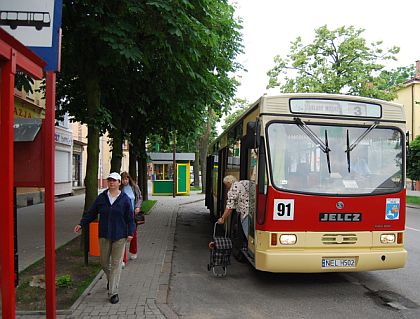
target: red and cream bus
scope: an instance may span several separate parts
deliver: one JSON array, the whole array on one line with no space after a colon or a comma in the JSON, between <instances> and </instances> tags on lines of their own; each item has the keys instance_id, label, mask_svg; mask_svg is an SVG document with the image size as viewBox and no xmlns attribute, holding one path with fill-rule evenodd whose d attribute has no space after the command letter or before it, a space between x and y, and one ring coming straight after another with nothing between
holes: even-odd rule
<instances>
[{"instance_id":1,"label":"red and cream bus","mask_svg":"<svg viewBox=\"0 0 420 319\"><path fill-rule=\"evenodd\" d=\"M271 272L348 272L403 268L408 254L404 247L405 213L405 172L406 154L405 115L402 105L379 100L353 96L312 93L292 93L275 96L262 96L210 146L207 161L206 205L210 211L211 220L215 221L223 212L227 194L222 181L225 175L234 175L240 180L251 180L249 239L244 238L238 219L234 214L226 224L234 244L234 256L246 257L256 269Z\"/></svg>"}]
</instances>

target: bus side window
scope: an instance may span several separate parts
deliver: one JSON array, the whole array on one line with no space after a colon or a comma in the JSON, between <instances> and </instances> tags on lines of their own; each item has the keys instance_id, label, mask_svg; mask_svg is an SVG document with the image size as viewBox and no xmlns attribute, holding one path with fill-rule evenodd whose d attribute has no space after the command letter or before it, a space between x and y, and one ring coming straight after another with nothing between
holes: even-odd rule
<instances>
[{"instance_id":1,"label":"bus side window","mask_svg":"<svg viewBox=\"0 0 420 319\"><path fill-rule=\"evenodd\" d=\"M248 162L247 160L248 165L247 174L247 178L248 180L256 182L257 170L257 162L258 154L257 149L248 149Z\"/></svg>"}]
</instances>

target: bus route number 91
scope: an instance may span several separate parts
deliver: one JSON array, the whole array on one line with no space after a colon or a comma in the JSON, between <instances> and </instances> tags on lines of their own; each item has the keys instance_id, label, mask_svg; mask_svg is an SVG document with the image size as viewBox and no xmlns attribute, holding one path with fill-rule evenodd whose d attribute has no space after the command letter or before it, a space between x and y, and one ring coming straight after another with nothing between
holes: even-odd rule
<instances>
[{"instance_id":1,"label":"bus route number 91","mask_svg":"<svg viewBox=\"0 0 420 319\"><path fill-rule=\"evenodd\" d=\"M275 199L274 201L274 205L273 220L294 220L294 199Z\"/></svg>"}]
</instances>

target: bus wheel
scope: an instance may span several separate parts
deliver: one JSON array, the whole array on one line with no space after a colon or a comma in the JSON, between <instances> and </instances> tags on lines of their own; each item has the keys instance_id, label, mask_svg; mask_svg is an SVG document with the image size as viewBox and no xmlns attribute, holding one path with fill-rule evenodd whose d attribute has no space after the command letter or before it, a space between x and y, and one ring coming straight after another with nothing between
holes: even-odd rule
<instances>
[{"instance_id":1,"label":"bus wheel","mask_svg":"<svg viewBox=\"0 0 420 319\"><path fill-rule=\"evenodd\" d=\"M244 237L240 220L240 215L235 212L234 213L232 217L232 222L231 226L232 228L231 232L232 248L232 254L237 261L242 263L246 261L246 259L242 251L243 246L245 238Z\"/></svg>"}]
</instances>

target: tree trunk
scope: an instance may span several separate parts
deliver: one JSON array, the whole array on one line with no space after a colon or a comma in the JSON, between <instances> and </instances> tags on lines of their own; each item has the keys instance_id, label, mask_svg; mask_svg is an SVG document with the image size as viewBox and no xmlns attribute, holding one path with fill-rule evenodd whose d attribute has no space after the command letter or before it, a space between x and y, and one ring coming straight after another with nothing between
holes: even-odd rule
<instances>
[{"instance_id":1,"label":"tree trunk","mask_svg":"<svg viewBox=\"0 0 420 319\"><path fill-rule=\"evenodd\" d=\"M202 193L205 194L206 190L206 168L207 148L206 146L202 146L201 148L200 146L200 166L201 170L202 188ZM203 144L206 145L208 144Z\"/></svg>"},{"instance_id":2,"label":"tree trunk","mask_svg":"<svg viewBox=\"0 0 420 319\"><path fill-rule=\"evenodd\" d=\"M137 151L134 143L133 143L129 145L129 174L138 184L139 178L138 179L137 165L137 161L138 153Z\"/></svg>"},{"instance_id":3,"label":"tree trunk","mask_svg":"<svg viewBox=\"0 0 420 319\"><path fill-rule=\"evenodd\" d=\"M99 157L99 130L93 123L89 123L88 128L87 163L86 170L86 174L84 182L85 186L85 200L83 214L86 213L93 203L98 195L98 179ZM94 119L97 111L100 105L100 97L101 93L98 78L93 77L86 80L85 86L87 95L87 111L90 118ZM84 264L88 266L89 232L89 228L83 228L80 244L84 254Z\"/></svg>"},{"instance_id":4,"label":"tree trunk","mask_svg":"<svg viewBox=\"0 0 420 319\"><path fill-rule=\"evenodd\" d=\"M197 151L195 151L195 159L193 165L194 184L194 187L199 187L200 185L199 181L200 182L199 178L200 174L200 153L198 149L199 149L199 141L197 141Z\"/></svg>"},{"instance_id":5,"label":"tree trunk","mask_svg":"<svg viewBox=\"0 0 420 319\"><path fill-rule=\"evenodd\" d=\"M139 156L137 157L138 159L138 176L139 186L142 192L143 198L144 200L148 200L148 180L147 159L147 155L145 143L145 137L142 137L137 140L138 152Z\"/></svg>"},{"instance_id":6,"label":"tree trunk","mask_svg":"<svg viewBox=\"0 0 420 319\"><path fill-rule=\"evenodd\" d=\"M88 124L88 134L87 157L86 176L84 181L86 189L84 212L88 210L95 200L98 195L98 179L99 157L99 129L92 124ZM95 117L100 105L100 99L101 93L98 79L94 77L87 80L86 84L87 96L87 105L88 113L90 118L95 118Z\"/></svg>"},{"instance_id":7,"label":"tree trunk","mask_svg":"<svg viewBox=\"0 0 420 319\"><path fill-rule=\"evenodd\" d=\"M201 177L202 181L202 193L204 193L205 195L206 189L206 167L207 149L212 128L212 123L214 119L214 112L212 108L208 107L208 115L207 122L205 122L204 127L204 132L201 138L200 139L199 147L200 159Z\"/></svg>"},{"instance_id":8,"label":"tree trunk","mask_svg":"<svg viewBox=\"0 0 420 319\"><path fill-rule=\"evenodd\" d=\"M138 157L139 177L139 186L142 192L143 200L148 200L148 186L147 181L148 183L147 172L147 166L146 159L141 156L139 157Z\"/></svg>"},{"instance_id":9,"label":"tree trunk","mask_svg":"<svg viewBox=\"0 0 420 319\"><path fill-rule=\"evenodd\" d=\"M117 172L119 173L121 169L123 153L123 139L121 127L121 118L117 119L115 124L116 124L117 129L113 129L111 134L110 134L112 138L112 149L111 168L111 172Z\"/></svg>"}]
</instances>

